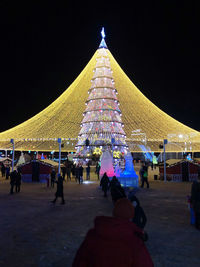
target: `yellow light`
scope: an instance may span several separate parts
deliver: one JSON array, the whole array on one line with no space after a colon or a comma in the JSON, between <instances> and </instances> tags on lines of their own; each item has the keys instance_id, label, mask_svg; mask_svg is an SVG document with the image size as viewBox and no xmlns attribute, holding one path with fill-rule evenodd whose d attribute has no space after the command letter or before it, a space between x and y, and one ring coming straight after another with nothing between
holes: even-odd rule
<instances>
[{"instance_id":1,"label":"yellow light","mask_svg":"<svg viewBox=\"0 0 200 267\"><path fill-rule=\"evenodd\" d=\"M100 155L102 154L102 152L101 148L97 147L96 147L93 152L93 154Z\"/></svg>"},{"instance_id":2,"label":"yellow light","mask_svg":"<svg viewBox=\"0 0 200 267\"><path fill-rule=\"evenodd\" d=\"M46 108L30 119L6 131L0 133L0 149L12 149L10 139L15 139L15 150L50 151L54 150L58 151L59 147L56 138L60 137L73 140L77 140L80 129L80 125L83 118L82 114L85 112L85 103L88 97L88 91L91 87L91 80L93 76L93 70L96 65L96 59L102 51L103 48L97 50L89 62L80 74L70 86L64 91L62 95ZM141 92L126 75L116 61L109 50L107 50L110 66L113 72L113 78L118 94L118 99L120 103L120 107L123 117L124 130L127 137L126 142L129 146L130 151L140 152L139 144L143 141L140 136L134 138L130 135L135 129L139 129L146 134L146 143L149 150L155 151L162 151L159 147L160 143L170 135L173 136L166 147L166 151L183 151L185 148L184 141L191 142L191 152L200 151L200 132L197 131L179 122L161 110L142 94ZM64 147L61 151L75 151L75 141ZM180 133L184 137L180 138Z\"/></svg>"},{"instance_id":3,"label":"yellow light","mask_svg":"<svg viewBox=\"0 0 200 267\"><path fill-rule=\"evenodd\" d=\"M114 151L113 153L113 157L116 158L120 158L121 154L121 152L119 151Z\"/></svg>"}]
</instances>

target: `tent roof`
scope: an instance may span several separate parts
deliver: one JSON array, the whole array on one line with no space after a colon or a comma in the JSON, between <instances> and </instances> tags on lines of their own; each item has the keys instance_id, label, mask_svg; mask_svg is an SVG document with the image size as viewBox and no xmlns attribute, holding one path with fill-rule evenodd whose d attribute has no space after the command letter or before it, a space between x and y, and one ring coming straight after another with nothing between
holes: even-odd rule
<instances>
[{"instance_id":1,"label":"tent roof","mask_svg":"<svg viewBox=\"0 0 200 267\"><path fill-rule=\"evenodd\" d=\"M59 165L59 163L49 159L40 159L40 161L51 165L54 167L58 167ZM64 166L62 163L61 166Z\"/></svg>"},{"instance_id":2,"label":"tent roof","mask_svg":"<svg viewBox=\"0 0 200 267\"><path fill-rule=\"evenodd\" d=\"M10 140L12 137L15 141L15 148L19 150L46 151L58 150L57 138L62 138L64 145L63 151L74 151L81 123L85 109L85 103L88 97L88 91L91 86L91 81L97 58L100 50L106 48L100 48L95 53L87 65L73 83L64 91L62 95L46 108L30 119L6 131L0 133L0 149L8 149L12 147ZM136 87L123 71L114 58L109 50L106 49L109 57L116 89L118 92L118 98L122 115L122 120L124 124L124 130L127 136L127 142L131 151L142 152L137 145L142 143L143 136L139 135L132 135L132 131L138 129L146 135L147 145L153 151L160 151L159 144L165 139L170 140L171 144L166 146L166 151L182 151L185 147L185 142L190 142L191 151L200 151L200 133L176 120L161 110L142 94L140 90Z\"/></svg>"},{"instance_id":3,"label":"tent roof","mask_svg":"<svg viewBox=\"0 0 200 267\"><path fill-rule=\"evenodd\" d=\"M0 157L0 162L6 161L7 160L11 161L13 160L7 157Z\"/></svg>"},{"instance_id":4,"label":"tent roof","mask_svg":"<svg viewBox=\"0 0 200 267\"><path fill-rule=\"evenodd\" d=\"M170 165L175 164L183 160L184 159L168 159L170 160L166 160L166 163Z\"/></svg>"},{"instance_id":5,"label":"tent roof","mask_svg":"<svg viewBox=\"0 0 200 267\"><path fill-rule=\"evenodd\" d=\"M165 162L169 164L167 167L171 167L184 163L182 162L187 162L191 164L193 164L199 166L199 163L192 161L193 160L181 159L176 161L172 159L171 161L169 160Z\"/></svg>"}]
</instances>

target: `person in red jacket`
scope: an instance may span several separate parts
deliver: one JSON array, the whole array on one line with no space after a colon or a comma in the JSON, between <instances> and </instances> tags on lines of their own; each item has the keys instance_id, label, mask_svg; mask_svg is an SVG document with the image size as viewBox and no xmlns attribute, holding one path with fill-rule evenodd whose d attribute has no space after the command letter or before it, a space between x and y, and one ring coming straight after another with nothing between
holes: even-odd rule
<instances>
[{"instance_id":1,"label":"person in red jacket","mask_svg":"<svg viewBox=\"0 0 200 267\"><path fill-rule=\"evenodd\" d=\"M130 221L134 215L134 208L130 201L126 198L120 198L115 204L113 211L113 217L101 216L96 217L94 221L94 228L90 229L77 252L73 262L73 267L121 267L153 267L154 265L150 255L141 237L143 235L143 231Z\"/></svg>"}]
</instances>

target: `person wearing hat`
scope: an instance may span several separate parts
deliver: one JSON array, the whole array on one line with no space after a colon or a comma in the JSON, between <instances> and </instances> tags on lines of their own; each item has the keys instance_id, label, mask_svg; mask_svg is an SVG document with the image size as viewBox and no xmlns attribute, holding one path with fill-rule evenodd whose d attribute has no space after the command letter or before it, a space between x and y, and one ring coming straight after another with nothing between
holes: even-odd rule
<instances>
[{"instance_id":1,"label":"person wearing hat","mask_svg":"<svg viewBox=\"0 0 200 267\"><path fill-rule=\"evenodd\" d=\"M97 267L109 267L113 266L118 267L153 267L154 265L150 255L141 237L140 237L143 233L141 229L136 226L131 220L134 216L134 208L131 202L126 198L120 198L115 204L112 217L106 216L97 216L94 221L94 228L89 230L83 242L77 252L73 262L72 267L84 267L90 266Z\"/></svg>"}]
</instances>

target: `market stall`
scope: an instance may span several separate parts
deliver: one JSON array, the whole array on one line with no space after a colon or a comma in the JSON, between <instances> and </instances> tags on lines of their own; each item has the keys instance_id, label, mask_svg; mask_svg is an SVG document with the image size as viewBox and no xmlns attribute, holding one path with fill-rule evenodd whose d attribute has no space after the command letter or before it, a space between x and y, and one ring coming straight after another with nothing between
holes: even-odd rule
<instances>
[{"instance_id":1,"label":"market stall","mask_svg":"<svg viewBox=\"0 0 200 267\"><path fill-rule=\"evenodd\" d=\"M50 174L52 170L53 166L49 164L36 160L31 161L31 162L23 164L19 166L22 176L22 181L25 182L36 182L47 183L50 178Z\"/></svg>"},{"instance_id":2,"label":"market stall","mask_svg":"<svg viewBox=\"0 0 200 267\"><path fill-rule=\"evenodd\" d=\"M189 181L191 182L196 180L200 171L200 164L196 163L192 161L186 160L188 159L184 159L182 160L177 162L166 167L166 177L168 181L181 181L179 182L185 181ZM160 180L163 180L164 178L164 167L165 166L161 165L159 167Z\"/></svg>"}]
</instances>

